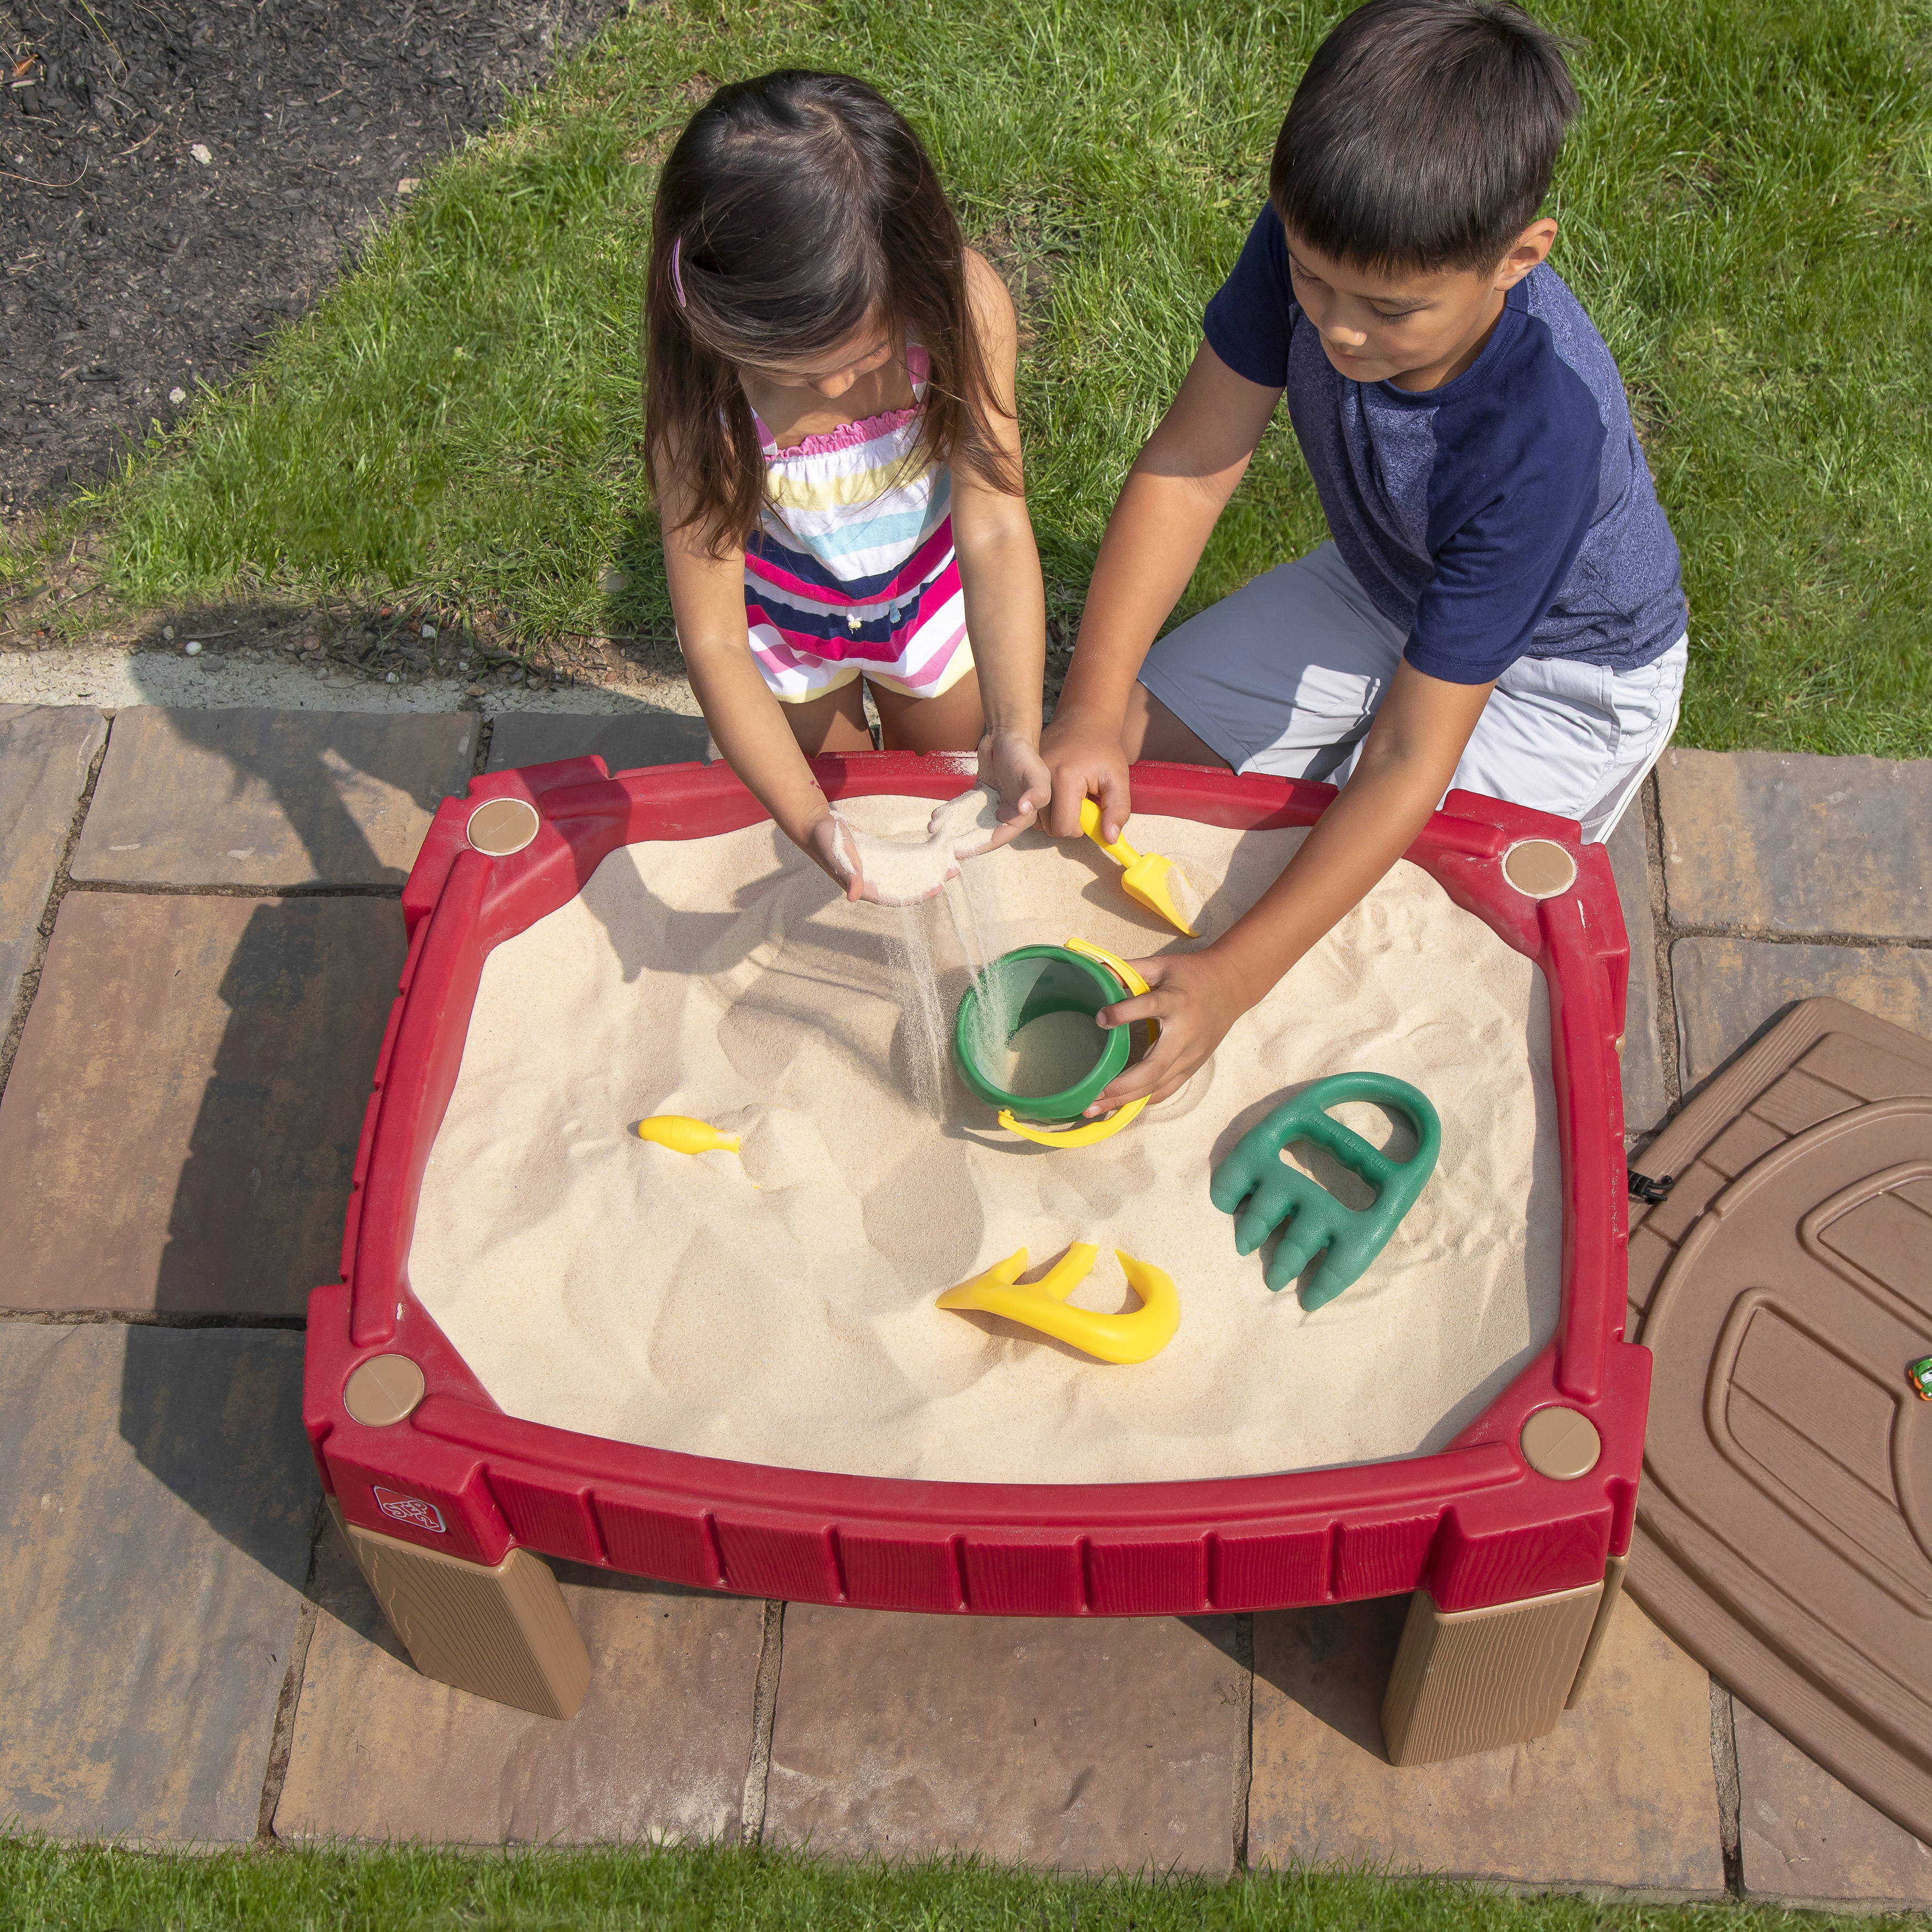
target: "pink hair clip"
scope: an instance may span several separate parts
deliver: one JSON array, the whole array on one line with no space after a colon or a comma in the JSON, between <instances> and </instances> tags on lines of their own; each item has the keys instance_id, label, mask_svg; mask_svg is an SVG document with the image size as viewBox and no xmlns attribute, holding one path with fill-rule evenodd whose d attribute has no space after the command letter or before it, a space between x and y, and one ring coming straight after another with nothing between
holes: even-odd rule
<instances>
[{"instance_id":1,"label":"pink hair clip","mask_svg":"<svg viewBox=\"0 0 1932 1932\"><path fill-rule=\"evenodd\" d=\"M688 306L681 274L681 236L674 238L670 261L670 272L678 305L682 310Z\"/></svg>"}]
</instances>

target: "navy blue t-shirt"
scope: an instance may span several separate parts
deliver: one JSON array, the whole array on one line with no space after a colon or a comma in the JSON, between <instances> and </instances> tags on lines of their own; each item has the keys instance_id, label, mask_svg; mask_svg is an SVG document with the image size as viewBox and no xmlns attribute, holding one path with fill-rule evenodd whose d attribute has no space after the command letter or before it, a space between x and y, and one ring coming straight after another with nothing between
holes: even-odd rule
<instances>
[{"instance_id":1,"label":"navy blue t-shirt","mask_svg":"<svg viewBox=\"0 0 1932 1932\"><path fill-rule=\"evenodd\" d=\"M1426 392L1352 380L1336 371L1292 292L1285 230L1272 206L1264 206L1232 274L1205 310L1205 339L1224 363L1250 381L1284 389L1292 419L1340 554L1378 610L1410 632L1404 656L1423 673L1455 682L1486 683L1523 656L1576 658L1620 670L1641 667L1666 651L1687 628L1678 554L1636 436L1615 361L1580 304L1553 269L1541 264L1508 292L1504 311L1474 364L1450 382Z\"/></svg>"}]
</instances>

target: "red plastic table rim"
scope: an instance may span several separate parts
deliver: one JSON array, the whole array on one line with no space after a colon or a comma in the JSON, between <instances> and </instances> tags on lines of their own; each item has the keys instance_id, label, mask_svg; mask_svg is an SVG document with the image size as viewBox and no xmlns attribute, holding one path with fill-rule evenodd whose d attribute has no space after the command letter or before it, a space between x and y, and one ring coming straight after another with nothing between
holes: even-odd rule
<instances>
[{"instance_id":1,"label":"red plastic table rim","mask_svg":"<svg viewBox=\"0 0 1932 1932\"><path fill-rule=\"evenodd\" d=\"M1649 1383L1648 1352L1624 1340L1626 1232L1619 1063L1629 952L1607 856L1570 821L1453 792L1406 855L1541 971L1547 987L1563 1180L1561 1306L1555 1336L1475 1420L1440 1452L1367 1464L1210 1480L1102 1484L969 1484L869 1478L730 1462L586 1436L504 1414L414 1296L406 1268L424 1166L456 1081L482 966L492 949L574 897L609 852L631 842L711 837L759 822L766 814L726 766L682 764L617 774L590 758L485 776L440 808L401 896L409 951L375 1069L346 1220L340 1281L313 1292L307 1330L304 1418L323 1481L350 1522L479 1564L498 1564L512 1546L678 1583L792 1600L935 1612L1069 1616L1187 1614L1293 1606L1427 1588L1442 1610L1478 1607L1596 1582L1630 1543ZM1132 770L1135 809L1239 830L1311 825L1336 794L1325 785L1149 762ZM953 797L974 782L970 758L875 753L813 761L826 795ZM1594 1468L1567 1480L1536 1473L1519 1442L1531 1414L1559 1405L1588 1419L1603 1445ZM424 1398L403 1420L370 1427L349 1414L343 1389L358 1365L394 1352L421 1367ZM1550 840L1576 862L1569 890L1533 899L1508 883L1502 856L1526 838ZM524 850L492 858L467 842L469 815L488 799L527 800L541 825Z\"/></svg>"}]
</instances>

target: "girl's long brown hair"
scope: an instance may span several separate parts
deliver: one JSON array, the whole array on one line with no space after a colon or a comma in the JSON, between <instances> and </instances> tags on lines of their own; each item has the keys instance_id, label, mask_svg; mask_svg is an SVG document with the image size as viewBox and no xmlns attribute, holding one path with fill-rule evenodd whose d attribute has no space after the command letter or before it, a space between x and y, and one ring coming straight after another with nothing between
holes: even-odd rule
<instances>
[{"instance_id":1,"label":"girl's long brown hair","mask_svg":"<svg viewBox=\"0 0 1932 1932\"><path fill-rule=\"evenodd\" d=\"M744 543L755 526L765 490L764 465L751 409L736 371L740 363L802 361L848 338L876 309L895 342L916 339L930 358L919 449L936 464L962 458L994 488L1018 494L1017 466L994 439L990 418L998 409L966 290L963 236L928 157L913 129L874 89L841 75L786 70L720 87L688 124L667 160L658 188L645 305L646 446L662 480L674 459L687 508L676 528L695 527L714 556Z\"/></svg>"}]
</instances>

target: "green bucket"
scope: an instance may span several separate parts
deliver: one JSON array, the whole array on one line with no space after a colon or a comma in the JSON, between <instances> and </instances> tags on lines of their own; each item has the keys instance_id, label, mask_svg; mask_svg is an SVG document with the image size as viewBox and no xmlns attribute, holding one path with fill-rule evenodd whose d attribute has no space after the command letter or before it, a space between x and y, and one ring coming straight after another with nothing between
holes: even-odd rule
<instances>
[{"instance_id":1,"label":"green bucket","mask_svg":"<svg viewBox=\"0 0 1932 1932\"><path fill-rule=\"evenodd\" d=\"M1037 944L1000 955L970 987L958 1004L953 1036L954 1054L963 1078L974 1093L997 1110L1010 1111L1016 1118L1046 1124L1078 1118L1125 1066L1131 1050L1130 1028L1095 1029L1095 1063L1080 1080L1059 1091L1045 1095L1014 1094L1004 1089L980 1063L986 1025L982 1011L989 992L996 1010L1010 1016L1001 1046L1035 1019L1064 1011L1091 1015L1130 995L1121 982L1102 964L1064 946Z\"/></svg>"}]
</instances>

